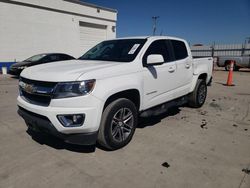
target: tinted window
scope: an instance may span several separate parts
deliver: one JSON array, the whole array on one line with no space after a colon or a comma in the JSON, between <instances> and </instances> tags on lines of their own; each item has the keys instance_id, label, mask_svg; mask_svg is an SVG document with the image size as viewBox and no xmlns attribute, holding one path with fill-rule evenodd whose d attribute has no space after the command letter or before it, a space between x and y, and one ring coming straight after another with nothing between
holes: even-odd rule
<instances>
[{"instance_id":1,"label":"tinted window","mask_svg":"<svg viewBox=\"0 0 250 188\"><path fill-rule=\"evenodd\" d=\"M60 54L60 59L63 60L68 60L75 59L73 57L66 54Z\"/></svg>"},{"instance_id":2,"label":"tinted window","mask_svg":"<svg viewBox=\"0 0 250 188\"><path fill-rule=\"evenodd\" d=\"M45 54L40 54L33 56L23 61L30 62L36 62L40 60L47 55Z\"/></svg>"},{"instance_id":3,"label":"tinted window","mask_svg":"<svg viewBox=\"0 0 250 188\"><path fill-rule=\"evenodd\" d=\"M91 49L81 57L78 59L87 60L94 60L109 61L128 62L133 61L146 41L146 39L120 39L122 40L117 40L105 41L97 45Z\"/></svg>"},{"instance_id":4,"label":"tinted window","mask_svg":"<svg viewBox=\"0 0 250 188\"><path fill-rule=\"evenodd\" d=\"M188 55L185 43L181 41L173 40L171 40L171 41L173 48L175 56L176 61L177 60L184 59L187 57L188 57Z\"/></svg>"},{"instance_id":5,"label":"tinted window","mask_svg":"<svg viewBox=\"0 0 250 188\"><path fill-rule=\"evenodd\" d=\"M46 56L39 61L39 62L44 63L50 62L51 60L49 56L48 55Z\"/></svg>"},{"instance_id":6,"label":"tinted window","mask_svg":"<svg viewBox=\"0 0 250 188\"><path fill-rule=\"evenodd\" d=\"M59 61L60 60L59 55L55 54L56 55L50 55L49 57L51 61Z\"/></svg>"},{"instance_id":7,"label":"tinted window","mask_svg":"<svg viewBox=\"0 0 250 188\"><path fill-rule=\"evenodd\" d=\"M158 54L163 56L164 60L164 62L170 62L171 60L170 54L168 48L167 49L167 44L166 40L158 40L151 43L151 44L147 50L143 58L143 62L146 63L147 56L153 54Z\"/></svg>"}]
</instances>

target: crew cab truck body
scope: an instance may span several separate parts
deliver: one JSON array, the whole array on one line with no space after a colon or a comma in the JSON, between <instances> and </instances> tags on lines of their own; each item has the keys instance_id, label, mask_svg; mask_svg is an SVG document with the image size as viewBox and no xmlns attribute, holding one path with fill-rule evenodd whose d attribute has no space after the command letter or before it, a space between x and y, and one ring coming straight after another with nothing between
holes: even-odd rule
<instances>
[{"instance_id":1,"label":"crew cab truck body","mask_svg":"<svg viewBox=\"0 0 250 188\"><path fill-rule=\"evenodd\" d=\"M250 68L250 55L245 55L241 56L221 56L217 57L217 66L220 67L225 67L225 70L230 70L230 62L233 61L234 63L234 70L237 71L241 68Z\"/></svg>"},{"instance_id":2,"label":"crew cab truck body","mask_svg":"<svg viewBox=\"0 0 250 188\"><path fill-rule=\"evenodd\" d=\"M98 141L102 145L108 149L112 150L121 148L130 142L138 122L137 121L139 115L150 115L167 109L170 104L178 104L186 102L193 107L201 107L205 101L207 92L207 84L211 78L212 74L212 58L207 58L193 59L188 45L186 41L178 38L170 37L138 37L117 39L103 42L92 48L78 60L40 65L25 69L20 76L19 86L20 94L17 99L19 108L18 113L22 116L29 128L38 131L47 132L61 138L70 143L87 145L94 144Z\"/></svg>"}]
</instances>

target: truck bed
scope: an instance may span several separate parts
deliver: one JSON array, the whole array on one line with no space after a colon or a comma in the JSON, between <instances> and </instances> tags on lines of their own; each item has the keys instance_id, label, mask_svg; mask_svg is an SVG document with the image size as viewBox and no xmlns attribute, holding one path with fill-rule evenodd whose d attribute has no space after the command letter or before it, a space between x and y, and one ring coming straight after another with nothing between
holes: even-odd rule
<instances>
[{"instance_id":1,"label":"truck bed","mask_svg":"<svg viewBox=\"0 0 250 188\"><path fill-rule=\"evenodd\" d=\"M213 64L213 58L211 57L206 57L202 58L197 58L193 59L194 73L193 71L194 75L201 74L199 73L203 72L208 74L208 78L210 78L212 76ZM210 80L207 80L207 84L209 81Z\"/></svg>"}]
</instances>

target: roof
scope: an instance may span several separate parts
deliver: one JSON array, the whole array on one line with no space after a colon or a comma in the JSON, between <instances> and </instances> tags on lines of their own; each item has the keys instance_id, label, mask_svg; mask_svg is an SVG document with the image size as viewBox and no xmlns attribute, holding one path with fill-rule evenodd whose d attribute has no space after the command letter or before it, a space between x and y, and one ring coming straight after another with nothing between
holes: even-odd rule
<instances>
[{"instance_id":1,"label":"roof","mask_svg":"<svg viewBox=\"0 0 250 188\"><path fill-rule=\"evenodd\" d=\"M132 37L127 37L117 38L118 40L121 39L170 39L181 40L185 40L177 37L169 36L134 36Z\"/></svg>"},{"instance_id":2,"label":"roof","mask_svg":"<svg viewBox=\"0 0 250 188\"><path fill-rule=\"evenodd\" d=\"M111 9L111 8L104 7L97 5L85 2L78 0L63 0L65 1L81 5L90 7L104 10L116 13L119 12L115 9Z\"/></svg>"}]
</instances>

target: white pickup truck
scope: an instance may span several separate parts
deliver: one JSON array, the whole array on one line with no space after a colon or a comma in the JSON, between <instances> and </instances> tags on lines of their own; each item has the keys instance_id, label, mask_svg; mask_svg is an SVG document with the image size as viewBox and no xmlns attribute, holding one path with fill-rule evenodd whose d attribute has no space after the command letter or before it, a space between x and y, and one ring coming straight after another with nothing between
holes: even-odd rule
<instances>
[{"instance_id":1,"label":"white pickup truck","mask_svg":"<svg viewBox=\"0 0 250 188\"><path fill-rule=\"evenodd\" d=\"M232 60L234 63L233 70L235 71L239 71L240 68L250 68L250 55L244 55L242 56L221 56L217 57L217 66L220 67L225 67L225 70L228 71L230 70L230 64Z\"/></svg>"},{"instance_id":2,"label":"white pickup truck","mask_svg":"<svg viewBox=\"0 0 250 188\"><path fill-rule=\"evenodd\" d=\"M18 107L18 112L23 118L30 129L45 132L61 138L66 142L75 144L90 145L94 144L98 141L103 146L108 149L113 150L121 148L130 142L132 138L138 123L138 116L145 116L159 114L173 105L180 105L187 102L189 106L198 108L204 104L207 93L207 86L212 76L212 66L213 62L212 58L207 58L193 59L188 45L186 41L178 38L170 37L157 36L153 37L141 37L125 38L105 41L95 46L86 53L78 60L73 60L40 65L25 69L21 74L19 84L19 88L20 94L17 99Z\"/></svg>"}]
</instances>

